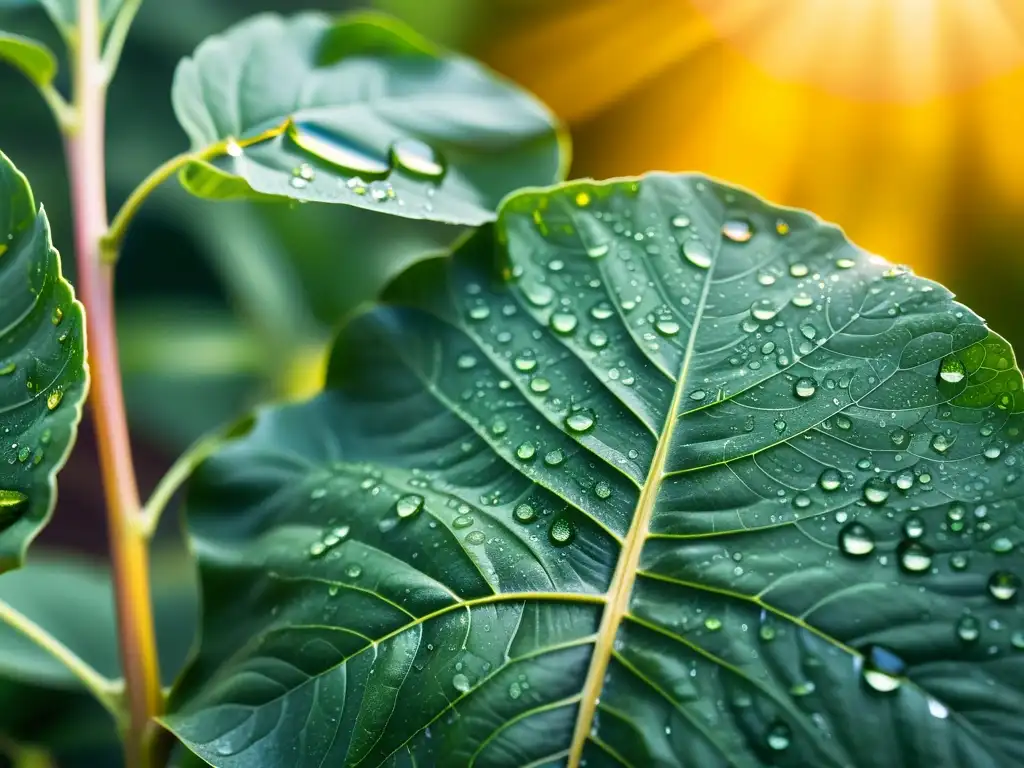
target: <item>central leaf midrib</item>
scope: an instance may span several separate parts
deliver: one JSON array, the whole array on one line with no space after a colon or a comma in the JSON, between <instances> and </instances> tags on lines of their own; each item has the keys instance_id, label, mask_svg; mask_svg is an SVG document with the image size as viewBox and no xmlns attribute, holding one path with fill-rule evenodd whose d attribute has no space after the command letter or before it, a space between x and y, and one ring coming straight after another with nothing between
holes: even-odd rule
<instances>
[{"instance_id":1,"label":"central leaf midrib","mask_svg":"<svg viewBox=\"0 0 1024 768\"><path fill-rule=\"evenodd\" d=\"M716 254L705 281L696 307L679 374L663 427L636 509L631 526L625 537L621 556L607 594L607 605L598 630L590 666L583 686L580 707L570 749L568 768L579 768L584 746L591 732L600 693L612 655L614 639L627 610L629 597L636 579L638 565L665 469L689 368L695 351L697 333L700 326L713 278L714 267L717 262Z\"/></svg>"}]
</instances>

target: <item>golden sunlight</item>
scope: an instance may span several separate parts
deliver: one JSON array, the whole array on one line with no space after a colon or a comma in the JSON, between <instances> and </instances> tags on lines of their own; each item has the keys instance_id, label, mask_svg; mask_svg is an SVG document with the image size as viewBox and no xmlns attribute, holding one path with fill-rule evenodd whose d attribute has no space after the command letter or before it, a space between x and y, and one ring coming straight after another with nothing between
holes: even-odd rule
<instances>
[{"instance_id":1,"label":"golden sunlight","mask_svg":"<svg viewBox=\"0 0 1024 768\"><path fill-rule=\"evenodd\" d=\"M604 177L640 173L648 169L697 170L743 185L772 200L809 209L844 226L857 243L938 279L957 280L961 292L970 287L980 261L999 262L1004 285L1021 289L1024 273L1017 246L1024 236L1024 0L566 0L557 4L512 0L488 0L496 33L481 53L493 65L533 90L572 126L575 148L574 176Z\"/></svg>"}]
</instances>

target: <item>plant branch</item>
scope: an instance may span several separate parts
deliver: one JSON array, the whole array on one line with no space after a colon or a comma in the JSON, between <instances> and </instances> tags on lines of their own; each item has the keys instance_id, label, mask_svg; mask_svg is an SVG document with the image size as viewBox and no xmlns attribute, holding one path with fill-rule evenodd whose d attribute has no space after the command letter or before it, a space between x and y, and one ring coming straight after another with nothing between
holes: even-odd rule
<instances>
[{"instance_id":1,"label":"plant branch","mask_svg":"<svg viewBox=\"0 0 1024 768\"><path fill-rule=\"evenodd\" d=\"M161 713L163 706L150 592L147 542L138 534L136 522L140 506L123 399L114 320L113 269L101 260L101 240L107 229L104 135L105 123L106 85L100 54L100 30L98 0L79 0L79 23L72 58L74 70L74 104L79 117L75 132L66 137L71 182L79 292L85 306L89 363L92 385L90 404L96 430L107 509L109 539L113 569L120 649L128 706L128 724L125 736L125 755L128 768L150 768L154 765L150 755L150 722Z\"/></svg>"},{"instance_id":2,"label":"plant branch","mask_svg":"<svg viewBox=\"0 0 1024 768\"><path fill-rule=\"evenodd\" d=\"M74 131L77 117L75 111L58 90L51 84L39 85L39 92L50 109L61 131L65 133Z\"/></svg>"},{"instance_id":3,"label":"plant branch","mask_svg":"<svg viewBox=\"0 0 1024 768\"><path fill-rule=\"evenodd\" d=\"M118 700L123 689L119 681L111 680L101 675L64 644L32 620L5 601L0 600L0 620L19 632L63 664L117 720L122 716Z\"/></svg>"},{"instance_id":4,"label":"plant branch","mask_svg":"<svg viewBox=\"0 0 1024 768\"><path fill-rule=\"evenodd\" d=\"M224 437L218 433L202 438L181 455L161 479L144 507L138 524L143 536L149 539L154 535L163 511L174 495L188 478L194 469L215 451L224 442Z\"/></svg>"},{"instance_id":5,"label":"plant branch","mask_svg":"<svg viewBox=\"0 0 1024 768\"><path fill-rule=\"evenodd\" d=\"M138 11L142 4L142 0L125 0L112 23L102 56L102 60L105 84L109 84L116 72L128 33Z\"/></svg>"}]
</instances>

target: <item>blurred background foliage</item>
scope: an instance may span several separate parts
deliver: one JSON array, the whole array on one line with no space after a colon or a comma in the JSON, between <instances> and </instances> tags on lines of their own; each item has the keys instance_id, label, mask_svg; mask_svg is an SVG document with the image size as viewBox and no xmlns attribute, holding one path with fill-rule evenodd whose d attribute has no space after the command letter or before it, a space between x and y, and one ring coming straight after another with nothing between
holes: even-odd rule
<instances>
[{"instance_id":1,"label":"blurred background foliage","mask_svg":"<svg viewBox=\"0 0 1024 768\"><path fill-rule=\"evenodd\" d=\"M1024 349L1024 321L1015 307L1024 286L1024 261L1018 256L1024 225L1024 3L1013 0L551 0L147 0L139 14L110 95L108 161L111 211L160 162L187 147L172 113L169 94L175 64L204 38L255 12L318 9L333 12L372 7L393 13L438 42L473 54L534 92L568 123L574 140L573 176L610 177L656 169L705 172L742 185L774 201L807 208L844 226L856 242L948 285L1020 349ZM151 488L175 455L203 432L231 420L260 400L306 396L320 386L323 351L335 325L407 264L454 241L459 230L334 206L202 203L168 183L148 202L129 233L117 279L123 366L143 490ZM27 174L51 218L58 249L70 255L71 232L62 149L48 112L31 86L12 70L0 68L0 146ZM88 424L62 481L60 506L45 539L59 546L101 551L104 539L101 491ZM60 44L41 12L0 9L0 26Z\"/></svg>"}]
</instances>

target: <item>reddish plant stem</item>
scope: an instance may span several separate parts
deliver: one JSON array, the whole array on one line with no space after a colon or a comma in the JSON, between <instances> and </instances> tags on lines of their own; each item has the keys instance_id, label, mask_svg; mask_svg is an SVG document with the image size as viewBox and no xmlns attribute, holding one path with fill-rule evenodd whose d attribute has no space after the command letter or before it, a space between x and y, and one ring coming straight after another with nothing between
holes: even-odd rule
<instances>
[{"instance_id":1,"label":"reddish plant stem","mask_svg":"<svg viewBox=\"0 0 1024 768\"><path fill-rule=\"evenodd\" d=\"M79 25L76 43L73 47L75 126L66 139L74 220L74 237L78 271L77 288L86 310L87 349L91 376L90 406L97 436L102 478L106 498L109 542L114 579L119 639L128 708L125 738L126 764L132 768L151 768L154 764L151 755L152 718L161 713L163 701L159 673L149 583L148 546L139 526L140 504L132 458L122 390L115 328L112 265L102 258L101 242L107 230L105 159L105 121L106 87L101 60L98 0L79 0Z\"/></svg>"}]
</instances>

